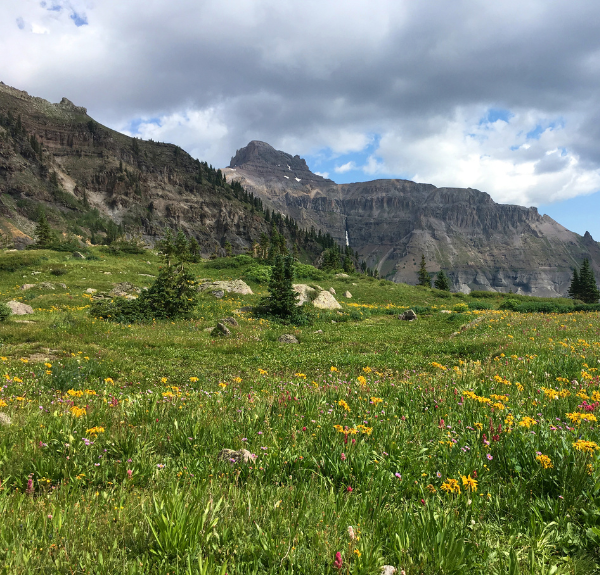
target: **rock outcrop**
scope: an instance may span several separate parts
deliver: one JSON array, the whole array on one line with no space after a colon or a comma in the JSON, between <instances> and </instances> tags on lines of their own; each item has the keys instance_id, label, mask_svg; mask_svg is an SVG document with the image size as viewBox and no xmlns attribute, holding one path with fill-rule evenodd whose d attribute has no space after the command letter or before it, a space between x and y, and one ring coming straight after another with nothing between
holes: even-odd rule
<instances>
[{"instance_id":1,"label":"rock outcrop","mask_svg":"<svg viewBox=\"0 0 600 575\"><path fill-rule=\"evenodd\" d=\"M265 204L296 219L301 227L320 229L331 234L341 245L349 244L380 276L397 282L416 283L421 254L425 254L428 270L434 273L442 269L448 274L454 291L485 290L544 296L565 295L570 284L572 269L588 256L595 272L600 275L600 246L588 233L583 237L570 231L549 217L540 215L535 207L496 204L488 194L472 189L444 188L397 179L338 185L310 172L302 159L275 150L264 142L251 142L247 147L238 151L229 168L223 170L227 177L235 179L261 198Z\"/></svg>"}]
</instances>

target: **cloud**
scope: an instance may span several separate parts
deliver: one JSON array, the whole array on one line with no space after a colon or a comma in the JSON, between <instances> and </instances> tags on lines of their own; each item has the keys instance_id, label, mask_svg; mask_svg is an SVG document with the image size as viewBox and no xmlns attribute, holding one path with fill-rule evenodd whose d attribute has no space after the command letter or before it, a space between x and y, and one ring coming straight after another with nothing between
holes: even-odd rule
<instances>
[{"instance_id":1,"label":"cloud","mask_svg":"<svg viewBox=\"0 0 600 575\"><path fill-rule=\"evenodd\" d=\"M317 175L322 177L326 179L329 179L329 173L327 172L323 172L315 171L314 173Z\"/></svg>"},{"instance_id":2,"label":"cloud","mask_svg":"<svg viewBox=\"0 0 600 575\"><path fill-rule=\"evenodd\" d=\"M140 135L173 142L215 165L226 166L232 153L252 139L260 139L288 152L323 159L317 169L331 173L352 161L365 177L398 176L441 185L478 187L497 200L528 204L590 193L599 189L600 145L600 37L597 33L600 5L596 0L582 0L577 3L509 0L499 3L459 0L452 2L393 0L347 0L341 13L337 0L183 0L177 1L55 0L44 3L0 1L4 16L0 22L0 50L13 56L3 66L2 81L56 102L64 96L87 108L96 119L112 127L140 130Z\"/></svg>"},{"instance_id":3,"label":"cloud","mask_svg":"<svg viewBox=\"0 0 600 575\"><path fill-rule=\"evenodd\" d=\"M357 167L353 161L350 161L340 166L336 166L334 169L335 172L338 173L342 174L356 169Z\"/></svg>"}]
</instances>

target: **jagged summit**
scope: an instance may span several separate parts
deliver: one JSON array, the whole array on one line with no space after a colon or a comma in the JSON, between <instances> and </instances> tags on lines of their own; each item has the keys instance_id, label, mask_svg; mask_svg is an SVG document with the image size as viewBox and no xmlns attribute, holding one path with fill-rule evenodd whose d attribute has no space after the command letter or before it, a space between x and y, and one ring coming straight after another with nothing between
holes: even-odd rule
<instances>
[{"instance_id":1,"label":"jagged summit","mask_svg":"<svg viewBox=\"0 0 600 575\"><path fill-rule=\"evenodd\" d=\"M333 184L333 182L311 172L304 159L297 155L293 155L277 150L267 143L261 141L253 140L246 146L238 150L231 160L229 168L235 170L241 169L248 174L285 183L286 180L293 184L305 185L310 184Z\"/></svg>"}]
</instances>

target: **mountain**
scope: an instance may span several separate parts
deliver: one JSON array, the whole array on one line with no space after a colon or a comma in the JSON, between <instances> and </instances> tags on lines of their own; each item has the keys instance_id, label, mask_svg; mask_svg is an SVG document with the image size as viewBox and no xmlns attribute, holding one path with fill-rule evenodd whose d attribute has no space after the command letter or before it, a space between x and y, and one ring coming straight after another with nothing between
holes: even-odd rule
<instances>
[{"instance_id":1,"label":"mountain","mask_svg":"<svg viewBox=\"0 0 600 575\"><path fill-rule=\"evenodd\" d=\"M242 253L272 227L265 220L260 201L238 188L233 189L213 167L194 159L177 146L132 138L101 125L89 116L85 108L77 106L64 97L57 105L0 83L0 232L19 248L31 243L36 223L42 210L53 227L96 242L107 241L124 232L135 233L152 242L163 234L166 227L183 229L188 235L196 237L204 254L222 253L227 241L232 245L234 253Z\"/></svg>"},{"instance_id":2,"label":"mountain","mask_svg":"<svg viewBox=\"0 0 600 575\"><path fill-rule=\"evenodd\" d=\"M338 243L349 246L358 252L370 267L378 270L380 276L398 282L415 283L422 253L426 256L429 272L436 272L442 269L448 273L454 290L481 290L518 293L549 297L565 295L569 287L573 268L580 265L584 257L589 258L596 273L600 273L600 245L587 233L583 237L567 229L548 216L541 216L535 208L498 204L486 193L474 189L444 188L397 179L382 179L364 183L338 184L312 173L302 158L276 150L266 143L254 141L237 152L223 172L227 178L238 181L262 200L266 206L294 218L301 227L318 229L329 232Z\"/></svg>"}]
</instances>

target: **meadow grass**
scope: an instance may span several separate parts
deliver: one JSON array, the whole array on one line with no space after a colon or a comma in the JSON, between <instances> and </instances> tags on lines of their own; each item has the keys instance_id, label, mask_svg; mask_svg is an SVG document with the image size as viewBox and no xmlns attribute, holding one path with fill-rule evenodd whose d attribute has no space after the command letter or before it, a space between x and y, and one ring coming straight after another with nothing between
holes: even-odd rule
<instances>
[{"instance_id":1,"label":"meadow grass","mask_svg":"<svg viewBox=\"0 0 600 575\"><path fill-rule=\"evenodd\" d=\"M117 258L98 252L99 260L76 260L65 254L38 252L38 258L0 273L0 301L19 299L33 306L35 313L0 323L0 573L378 573L381 565L390 564L409 573L591 573L599 571L600 524L597 409L600 404L600 325L598 313L523 314L495 309L472 309L480 299L355 276L309 281L336 290L342 311L314 313L311 326L284 326L235 311L259 301L267 287L251 283L255 295L215 297L205 293L191 320L122 325L89 317L89 287L108 292L116 282L129 281L140 287L150 286L160 261L152 253ZM240 278L245 269L218 269L201 262L192 268L199 278ZM215 338L207 330L228 315L240 322L228 338ZM223 448L249 450L253 457L247 464L218 459ZM68 288L20 290L22 283L63 282ZM415 322L398 321L396 315L409 307L424 311ZM282 333L295 333L301 344L287 346L276 341ZM337 552L343 557L341 570L333 563ZM502 297L488 299L496 309Z\"/></svg>"}]
</instances>

